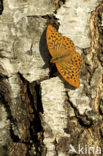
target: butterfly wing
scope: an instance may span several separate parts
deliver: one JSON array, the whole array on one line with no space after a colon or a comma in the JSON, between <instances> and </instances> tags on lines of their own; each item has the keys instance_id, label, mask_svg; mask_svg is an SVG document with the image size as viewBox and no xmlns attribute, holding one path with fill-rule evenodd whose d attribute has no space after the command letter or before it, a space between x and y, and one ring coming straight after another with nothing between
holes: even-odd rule
<instances>
[{"instance_id":1,"label":"butterfly wing","mask_svg":"<svg viewBox=\"0 0 103 156\"><path fill-rule=\"evenodd\" d=\"M52 57L56 58L57 57L61 55L62 56L66 56L64 55L71 54L69 53L75 51L75 47L73 42L68 38L63 36L61 36L61 34L57 32L57 31L52 25L48 25L46 33L46 37L48 49Z\"/></svg>"},{"instance_id":2,"label":"butterfly wing","mask_svg":"<svg viewBox=\"0 0 103 156\"><path fill-rule=\"evenodd\" d=\"M72 55L72 56L71 60L73 65L78 68L80 69L82 64L82 59L80 54L76 52Z\"/></svg>"},{"instance_id":3,"label":"butterfly wing","mask_svg":"<svg viewBox=\"0 0 103 156\"><path fill-rule=\"evenodd\" d=\"M60 36L62 35L57 32L57 31L52 25L48 25L46 33L46 37L48 49L52 57L51 63L56 63L56 66L59 72L66 81L70 84L75 87L79 87L79 68L81 67L82 59L81 61L81 56L77 53L75 51L75 47L73 42L68 38L64 36Z\"/></svg>"},{"instance_id":4,"label":"butterfly wing","mask_svg":"<svg viewBox=\"0 0 103 156\"><path fill-rule=\"evenodd\" d=\"M62 40L62 36L58 33L54 27L51 26L53 25L48 25L46 33L46 37L48 49L52 57L56 57L54 56L57 55L58 51L61 47Z\"/></svg>"},{"instance_id":5,"label":"butterfly wing","mask_svg":"<svg viewBox=\"0 0 103 156\"><path fill-rule=\"evenodd\" d=\"M71 39L64 36L63 37L62 46L66 49L72 52L73 51L75 51L75 46L72 40Z\"/></svg>"},{"instance_id":6,"label":"butterfly wing","mask_svg":"<svg viewBox=\"0 0 103 156\"><path fill-rule=\"evenodd\" d=\"M59 72L66 81L71 85L77 88L78 88L80 83L79 80L79 72L78 68L70 64L66 64L66 65L56 63L56 66Z\"/></svg>"}]
</instances>

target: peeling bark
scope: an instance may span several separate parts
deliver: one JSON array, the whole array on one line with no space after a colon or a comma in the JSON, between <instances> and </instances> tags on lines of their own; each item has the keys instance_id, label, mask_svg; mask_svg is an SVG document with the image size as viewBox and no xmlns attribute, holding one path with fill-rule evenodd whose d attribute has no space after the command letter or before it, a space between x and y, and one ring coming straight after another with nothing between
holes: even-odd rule
<instances>
[{"instance_id":1,"label":"peeling bark","mask_svg":"<svg viewBox=\"0 0 103 156\"><path fill-rule=\"evenodd\" d=\"M103 75L103 32L103 4L102 0L76 0L58 0L54 1L43 0L36 1L30 0L25 1L10 0L12 1L1 0L0 3L0 76L0 156L4 155L17 156L21 155L24 156L28 155L33 156L35 155L40 156L55 156L84 155L96 155L100 154L103 155ZM60 76L54 65L51 70L50 58L47 47L45 34L47 23L53 23L57 28L59 24L59 32L66 36L71 38L75 44L77 51L82 54L83 63L80 75L80 87L76 89L67 84ZM94 147L90 149L89 147Z\"/></svg>"}]
</instances>

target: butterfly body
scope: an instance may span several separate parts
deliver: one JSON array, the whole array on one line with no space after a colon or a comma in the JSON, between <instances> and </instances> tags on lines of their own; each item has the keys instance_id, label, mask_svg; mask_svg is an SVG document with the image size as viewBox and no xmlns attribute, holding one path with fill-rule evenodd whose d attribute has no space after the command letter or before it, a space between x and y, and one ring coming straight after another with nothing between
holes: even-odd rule
<instances>
[{"instance_id":1,"label":"butterfly body","mask_svg":"<svg viewBox=\"0 0 103 156\"><path fill-rule=\"evenodd\" d=\"M69 62L73 61L71 59L71 54L67 54L69 53L66 54L62 55L64 54L56 55L51 59L52 64L53 63L56 63L61 62L62 63L63 62L64 64L64 60L68 62Z\"/></svg>"},{"instance_id":2,"label":"butterfly body","mask_svg":"<svg viewBox=\"0 0 103 156\"><path fill-rule=\"evenodd\" d=\"M47 41L48 49L52 57L51 62L56 64L56 66L59 72L66 81L70 84L75 87L79 87L79 69L81 68L82 60L80 54L75 51L75 46L73 42L68 38L64 36L63 36L57 32L57 31L52 25L48 25L47 29L46 36Z\"/></svg>"}]
</instances>

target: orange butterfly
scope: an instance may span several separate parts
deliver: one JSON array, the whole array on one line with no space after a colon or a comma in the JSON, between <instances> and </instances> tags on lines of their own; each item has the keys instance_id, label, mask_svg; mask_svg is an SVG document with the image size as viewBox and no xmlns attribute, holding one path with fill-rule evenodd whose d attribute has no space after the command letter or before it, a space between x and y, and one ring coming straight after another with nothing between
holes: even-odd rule
<instances>
[{"instance_id":1,"label":"orange butterfly","mask_svg":"<svg viewBox=\"0 0 103 156\"><path fill-rule=\"evenodd\" d=\"M68 38L64 36L60 36L62 35L57 32L57 31L52 25L48 25L46 33L46 38L49 51L52 57L51 62L56 64L56 66L59 72L66 81L71 85L78 88L80 83L79 82L79 70L81 67L82 63L82 59L80 55L80 54L75 51L75 46L73 42Z\"/></svg>"}]
</instances>

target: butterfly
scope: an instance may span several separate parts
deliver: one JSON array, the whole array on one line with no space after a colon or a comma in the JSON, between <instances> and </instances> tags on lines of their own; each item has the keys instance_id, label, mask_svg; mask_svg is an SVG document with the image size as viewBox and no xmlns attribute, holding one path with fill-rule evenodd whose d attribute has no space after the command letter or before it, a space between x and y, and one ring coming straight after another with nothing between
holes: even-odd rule
<instances>
[{"instance_id":1,"label":"butterfly","mask_svg":"<svg viewBox=\"0 0 103 156\"><path fill-rule=\"evenodd\" d=\"M56 66L59 72L64 79L71 85L77 88L78 88L80 84L79 79L79 70L81 67L82 63L82 59L79 53L76 52L74 43L73 42L71 39L61 35L61 34L57 32L57 31L52 25L48 25L47 28L46 33L46 37L48 49L52 57L51 62L56 64Z\"/></svg>"}]
</instances>

